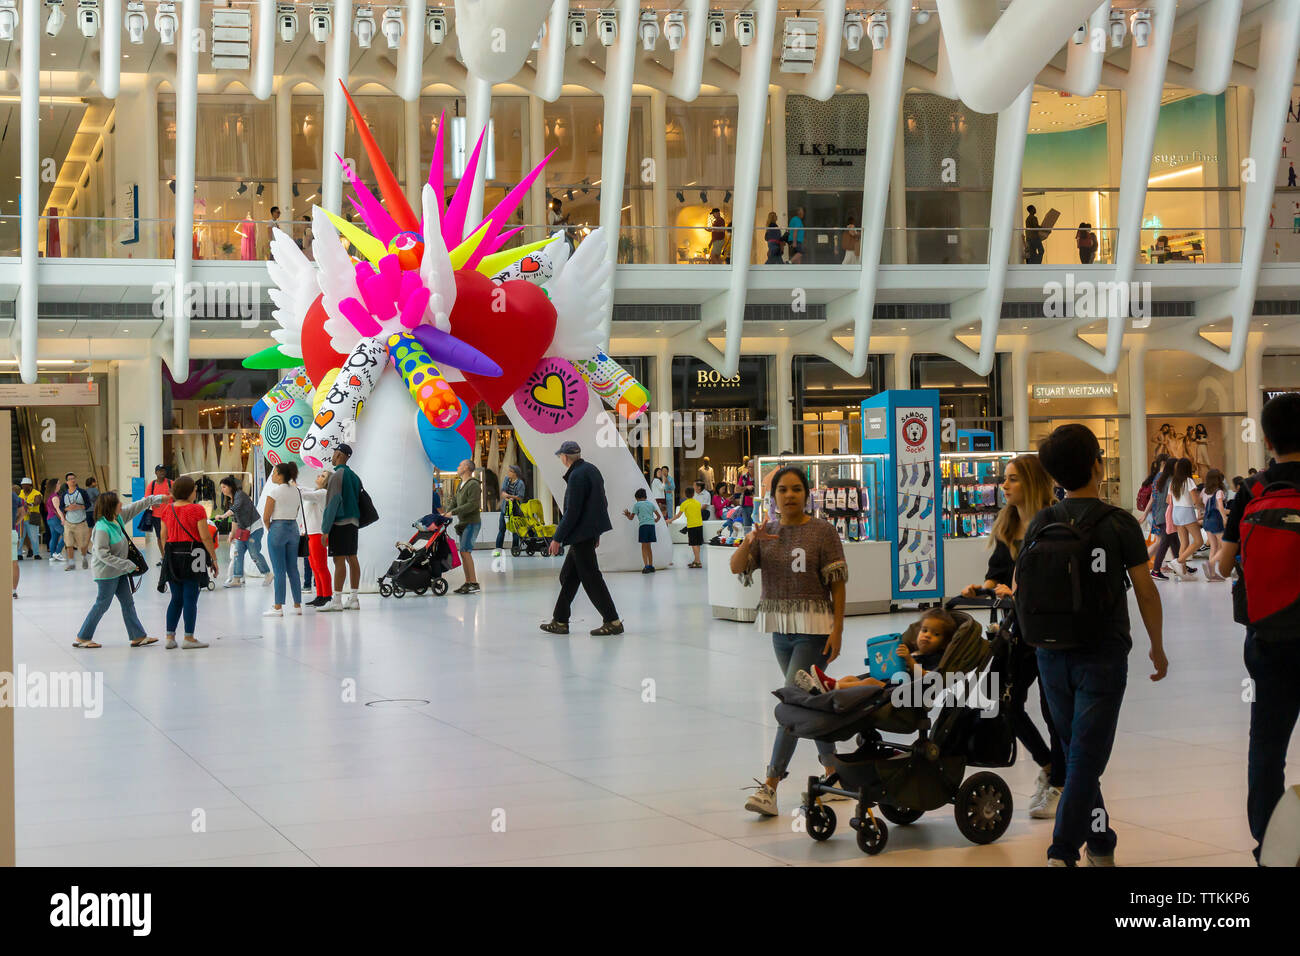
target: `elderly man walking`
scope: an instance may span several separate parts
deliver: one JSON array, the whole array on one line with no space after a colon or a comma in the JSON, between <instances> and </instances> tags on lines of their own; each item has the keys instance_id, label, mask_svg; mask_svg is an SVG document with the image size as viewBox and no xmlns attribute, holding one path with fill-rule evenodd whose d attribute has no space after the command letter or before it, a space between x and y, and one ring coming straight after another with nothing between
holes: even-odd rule
<instances>
[{"instance_id":1,"label":"elderly man walking","mask_svg":"<svg viewBox=\"0 0 1300 956\"><path fill-rule=\"evenodd\" d=\"M568 552L560 573L560 592L551 621L540 626L543 631L554 634L568 634L571 604L580 584L601 615L603 624L590 632L594 637L623 634L624 629L599 568L596 552L601 534L612 530L602 475L596 466L582 459L580 446L575 441L565 441L555 453L567 468L565 476L566 488L562 518L549 547L549 555L558 555L561 545L568 545Z\"/></svg>"}]
</instances>

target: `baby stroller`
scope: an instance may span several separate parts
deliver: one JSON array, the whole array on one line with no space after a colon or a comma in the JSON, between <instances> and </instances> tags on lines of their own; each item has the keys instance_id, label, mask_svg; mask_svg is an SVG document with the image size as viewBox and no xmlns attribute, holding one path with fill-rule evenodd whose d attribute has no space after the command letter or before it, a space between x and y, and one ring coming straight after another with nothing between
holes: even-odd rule
<instances>
[{"instance_id":1,"label":"baby stroller","mask_svg":"<svg viewBox=\"0 0 1300 956\"><path fill-rule=\"evenodd\" d=\"M871 856L883 851L889 835L885 820L901 826L912 824L928 812L952 804L960 832L974 844L988 844L998 839L1010 824L1013 811L1012 792L999 774L984 770L967 777L967 768L1008 767L1016 761L1016 741L1007 704L1010 695L1011 601L996 602L986 590L979 595L986 600L956 599L946 605L959 623L936 669L943 682L929 674L911 682L879 688L859 685L815 695L790 686L778 690L777 722L798 737L838 742L856 737L857 750L823 758L832 772L827 778L810 777L804 800L807 833L816 841L826 840L836 831L836 814L819 797L834 793L858 801L850 821L860 849ZM969 614L954 609L957 604L993 608L1002 621L985 636L981 625ZM918 735L911 744L886 743L880 732ZM907 629L901 640L914 649L919 621Z\"/></svg>"},{"instance_id":2,"label":"baby stroller","mask_svg":"<svg viewBox=\"0 0 1300 956\"><path fill-rule=\"evenodd\" d=\"M380 596L402 598L409 590L422 597L430 587L435 595L442 596L448 591L448 584L442 575L454 566L454 556L446 532L446 524L439 524L434 531L423 530L423 525L416 521L417 532L406 542L397 542L398 554L385 575L379 579Z\"/></svg>"},{"instance_id":3,"label":"baby stroller","mask_svg":"<svg viewBox=\"0 0 1300 956\"><path fill-rule=\"evenodd\" d=\"M545 553L557 528L554 524L545 524L541 502L537 499L532 499L521 506L517 501L509 502L510 507L507 513L507 528L515 537L512 541L511 554L516 557L525 551L529 556Z\"/></svg>"}]
</instances>

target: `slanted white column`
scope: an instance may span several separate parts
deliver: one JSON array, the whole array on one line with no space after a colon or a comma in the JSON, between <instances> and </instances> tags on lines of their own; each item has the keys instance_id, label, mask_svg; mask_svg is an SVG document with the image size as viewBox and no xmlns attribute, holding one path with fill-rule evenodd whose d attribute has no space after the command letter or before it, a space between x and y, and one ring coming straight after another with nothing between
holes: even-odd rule
<instances>
[{"instance_id":1,"label":"slanted white column","mask_svg":"<svg viewBox=\"0 0 1300 956\"><path fill-rule=\"evenodd\" d=\"M174 278L171 312L172 354L168 365L175 382L183 382L189 377L190 317L186 292L192 273L193 202L196 156L197 92L198 45L190 39L195 37L199 22L199 3L186 2L181 5L181 41L177 43L176 116L176 188L174 262ZM156 189L156 172L149 187Z\"/></svg>"},{"instance_id":2,"label":"slanted white column","mask_svg":"<svg viewBox=\"0 0 1300 956\"><path fill-rule=\"evenodd\" d=\"M39 0L23 0L21 16L21 68L22 84L20 96L20 286L17 299L20 343L19 370L23 383L36 383L38 363L38 313L39 293L37 273L38 253L38 225L40 213L39 181L39 72L41 25Z\"/></svg>"},{"instance_id":3,"label":"slanted white column","mask_svg":"<svg viewBox=\"0 0 1300 956\"><path fill-rule=\"evenodd\" d=\"M527 230L524 234L528 242L538 241L547 236L548 210L546 199L546 176L545 171L533 184L529 191L526 204L527 214L526 222L539 228ZM536 165L546 155L545 144L545 101L537 96L528 96L528 133L529 137L528 168Z\"/></svg>"},{"instance_id":4,"label":"slanted white column","mask_svg":"<svg viewBox=\"0 0 1300 956\"><path fill-rule=\"evenodd\" d=\"M467 107L466 132L466 160L470 156L480 134L487 128L490 121L492 96L492 85L489 80L470 74L467 79L466 89ZM488 160L489 141L485 136L479 163L474 176L473 186L465 218L464 236L468 237L481 222L484 212L485 179Z\"/></svg>"},{"instance_id":5,"label":"slanted white column","mask_svg":"<svg viewBox=\"0 0 1300 956\"><path fill-rule=\"evenodd\" d=\"M618 11L618 37L606 51L603 114L600 220L607 246L608 262L616 263L620 235L630 121L631 99L637 52L640 46L637 34L640 11L638 0L620 0L610 6ZM612 305L604 318L604 339L608 342L612 320Z\"/></svg>"},{"instance_id":6,"label":"slanted white column","mask_svg":"<svg viewBox=\"0 0 1300 956\"><path fill-rule=\"evenodd\" d=\"M352 32L352 0L334 0L332 34L326 49L324 103L321 207L336 214L341 214L342 198L342 173L335 156L344 156L347 116L347 104L339 83L347 81L349 75L350 43Z\"/></svg>"},{"instance_id":7,"label":"slanted white column","mask_svg":"<svg viewBox=\"0 0 1300 956\"><path fill-rule=\"evenodd\" d=\"M1256 443L1244 445L1245 460L1239 463L1239 470L1235 473L1244 475L1249 467L1255 467L1262 470L1268 457L1261 424L1263 403L1262 380L1262 362L1265 350L1264 332L1256 331L1251 333L1243 367L1245 375L1246 399L1246 415L1255 426Z\"/></svg>"}]
</instances>

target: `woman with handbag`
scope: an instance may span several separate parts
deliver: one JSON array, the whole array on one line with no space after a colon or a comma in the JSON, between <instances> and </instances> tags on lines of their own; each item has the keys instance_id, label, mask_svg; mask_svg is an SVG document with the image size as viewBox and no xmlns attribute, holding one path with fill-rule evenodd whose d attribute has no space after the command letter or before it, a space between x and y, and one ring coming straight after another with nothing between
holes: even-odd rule
<instances>
[{"instance_id":1,"label":"woman with handbag","mask_svg":"<svg viewBox=\"0 0 1300 956\"><path fill-rule=\"evenodd\" d=\"M250 498L242 489L239 479L232 475L220 481L221 492L231 500L230 507L221 517L231 517L235 523L231 531L231 577L223 586L229 588L243 587L244 581L244 562L246 553L250 555L263 579L263 586L269 585L274 578L261 551L261 543L264 532L256 507Z\"/></svg>"},{"instance_id":2,"label":"woman with handbag","mask_svg":"<svg viewBox=\"0 0 1300 956\"><path fill-rule=\"evenodd\" d=\"M95 522L91 536L91 562L92 574L98 588L97 597L82 625L72 646L83 648L101 648L94 640L96 627L116 596L120 604L124 623L132 648L157 643L157 638L148 637L134 607L132 578L144 574L148 568L147 562L132 542L124 523L147 509L166 503L169 499L163 495L150 496L123 506L114 491L100 493L95 506Z\"/></svg>"},{"instance_id":3,"label":"woman with handbag","mask_svg":"<svg viewBox=\"0 0 1300 956\"><path fill-rule=\"evenodd\" d=\"M175 636L177 625L184 619L184 649L200 649L209 646L193 638L197 615L197 603L200 590L207 585L209 574L218 571L215 545L205 509L194 502L197 490L194 479L183 475L172 485L172 499L165 507L161 519L166 539L163 562L171 597L166 614L166 647L171 650L178 646Z\"/></svg>"},{"instance_id":4,"label":"woman with handbag","mask_svg":"<svg viewBox=\"0 0 1300 956\"><path fill-rule=\"evenodd\" d=\"M272 484L267 488L262 519L268 531L267 542L274 578L274 605L263 613L263 617L282 617L286 593L286 576L292 594L295 614L302 615L300 579L298 561L301 536L298 518L304 507L303 497L295 483L298 472L297 465L289 461L276 464L271 476Z\"/></svg>"}]
</instances>

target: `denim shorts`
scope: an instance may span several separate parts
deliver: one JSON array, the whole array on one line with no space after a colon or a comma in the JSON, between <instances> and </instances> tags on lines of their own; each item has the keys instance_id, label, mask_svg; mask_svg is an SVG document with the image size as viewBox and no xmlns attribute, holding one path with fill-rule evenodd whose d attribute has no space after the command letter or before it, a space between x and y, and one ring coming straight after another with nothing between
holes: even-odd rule
<instances>
[{"instance_id":1,"label":"denim shorts","mask_svg":"<svg viewBox=\"0 0 1300 956\"><path fill-rule=\"evenodd\" d=\"M1195 507L1175 506L1172 510L1172 522L1177 526L1193 525L1197 523Z\"/></svg>"},{"instance_id":2,"label":"denim shorts","mask_svg":"<svg viewBox=\"0 0 1300 956\"><path fill-rule=\"evenodd\" d=\"M474 523L465 525L459 535L458 545L461 552L472 552L473 547L481 527L481 523Z\"/></svg>"}]
</instances>

